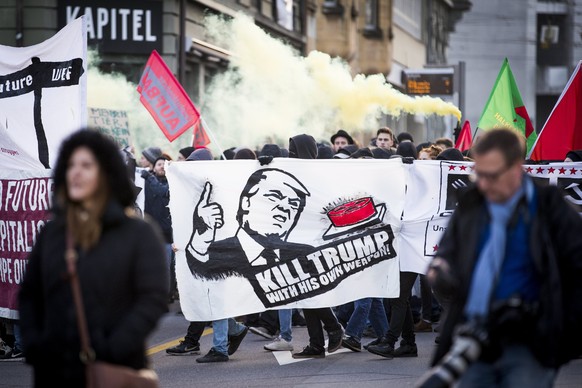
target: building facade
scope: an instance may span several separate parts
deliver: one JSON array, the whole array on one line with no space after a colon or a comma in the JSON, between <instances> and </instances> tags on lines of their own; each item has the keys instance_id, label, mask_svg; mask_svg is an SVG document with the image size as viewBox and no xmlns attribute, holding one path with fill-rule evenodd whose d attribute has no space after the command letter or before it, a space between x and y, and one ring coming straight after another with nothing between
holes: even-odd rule
<instances>
[{"instance_id":1,"label":"building facade","mask_svg":"<svg viewBox=\"0 0 582 388\"><path fill-rule=\"evenodd\" d=\"M548 0L544 1L532 0L517 0L509 2L500 0L474 2L473 10L465 15L452 35L448 55L450 61L466 61L466 105L464 116L475 128L494 84L504 58L508 58L524 103L535 128L539 133L575 67L582 58L582 0Z\"/></svg>"},{"instance_id":2,"label":"building facade","mask_svg":"<svg viewBox=\"0 0 582 388\"><path fill-rule=\"evenodd\" d=\"M203 97L204 91L213 75L225 68L228 64L230 52L209 42L205 29L204 21L205 15L219 15L229 19L241 11L253 18L256 24L275 37L284 40L303 54L306 49L306 0L140 0L3 0L0 4L0 44L14 46L28 46L47 40L71 20L85 14L88 19L88 46L99 53L101 71L123 73L133 84L138 82L146 62L152 50L157 50L173 72L177 75L185 89L195 103Z\"/></svg>"}]
</instances>

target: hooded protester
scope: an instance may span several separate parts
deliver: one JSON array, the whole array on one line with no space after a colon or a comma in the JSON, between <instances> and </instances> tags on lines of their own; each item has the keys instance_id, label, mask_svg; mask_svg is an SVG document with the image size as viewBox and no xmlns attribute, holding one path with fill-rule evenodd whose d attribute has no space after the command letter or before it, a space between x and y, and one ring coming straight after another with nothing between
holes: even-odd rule
<instances>
[{"instance_id":1,"label":"hooded protester","mask_svg":"<svg viewBox=\"0 0 582 388\"><path fill-rule=\"evenodd\" d=\"M355 145L349 145L340 149L334 154L333 158L336 159L345 159L350 157L350 155L358 150L358 147Z\"/></svg>"},{"instance_id":2,"label":"hooded protester","mask_svg":"<svg viewBox=\"0 0 582 388\"><path fill-rule=\"evenodd\" d=\"M394 154L393 150L382 148L373 148L372 151L373 157L376 159L390 159Z\"/></svg>"},{"instance_id":3,"label":"hooded protester","mask_svg":"<svg viewBox=\"0 0 582 388\"><path fill-rule=\"evenodd\" d=\"M304 348L301 352L295 353L291 356L296 359L307 358L325 358L325 349L324 336L322 323L328 333L328 344L327 351L330 353L334 352L340 348L344 332L333 311L329 306L325 308L309 309L303 309L309 336L309 345ZM289 138L289 150L290 158L309 159L316 159L318 154L318 148L315 140L311 135L302 134ZM290 321L290 315L284 319ZM280 322L282 320L280 315Z\"/></svg>"},{"instance_id":4,"label":"hooded protester","mask_svg":"<svg viewBox=\"0 0 582 388\"><path fill-rule=\"evenodd\" d=\"M439 153L439 154L436 158L436 160L461 161L465 161L464 157L461 151L455 148L448 148Z\"/></svg>"},{"instance_id":5,"label":"hooded protester","mask_svg":"<svg viewBox=\"0 0 582 388\"><path fill-rule=\"evenodd\" d=\"M237 160L239 159L256 160L257 156L255 152L248 148L241 148L236 151L236 152L233 159Z\"/></svg>"},{"instance_id":6,"label":"hooded protester","mask_svg":"<svg viewBox=\"0 0 582 388\"><path fill-rule=\"evenodd\" d=\"M418 156L417 151L415 146L412 142L408 141L404 141L406 142L401 142L398 146L396 152L396 154L400 155L403 157L410 157L417 160Z\"/></svg>"},{"instance_id":7,"label":"hooded protester","mask_svg":"<svg viewBox=\"0 0 582 388\"><path fill-rule=\"evenodd\" d=\"M333 150L330 146L323 144L319 143L321 144L318 144L318 154L317 159L332 159L334 154Z\"/></svg>"},{"instance_id":8,"label":"hooded protester","mask_svg":"<svg viewBox=\"0 0 582 388\"><path fill-rule=\"evenodd\" d=\"M582 162L582 150L573 150L568 152L564 161L567 162Z\"/></svg>"},{"instance_id":9,"label":"hooded protester","mask_svg":"<svg viewBox=\"0 0 582 388\"><path fill-rule=\"evenodd\" d=\"M281 148L276 144L265 144L260 151L258 157L265 156L270 156L274 158L277 157L281 157L283 156L281 150Z\"/></svg>"},{"instance_id":10,"label":"hooded protester","mask_svg":"<svg viewBox=\"0 0 582 388\"><path fill-rule=\"evenodd\" d=\"M179 150L178 161L183 161L187 159L188 157L195 149L194 147L188 146L189 147L185 147Z\"/></svg>"},{"instance_id":11,"label":"hooded protester","mask_svg":"<svg viewBox=\"0 0 582 388\"><path fill-rule=\"evenodd\" d=\"M357 150L353 153L351 154L349 158L352 159L373 159L374 157L373 153L372 152L369 148L365 147Z\"/></svg>"},{"instance_id":12,"label":"hooded protester","mask_svg":"<svg viewBox=\"0 0 582 388\"><path fill-rule=\"evenodd\" d=\"M318 154L318 149L317 144L314 138L310 135L305 134L301 134L290 138L289 141L289 158L310 159L316 159Z\"/></svg>"}]
</instances>

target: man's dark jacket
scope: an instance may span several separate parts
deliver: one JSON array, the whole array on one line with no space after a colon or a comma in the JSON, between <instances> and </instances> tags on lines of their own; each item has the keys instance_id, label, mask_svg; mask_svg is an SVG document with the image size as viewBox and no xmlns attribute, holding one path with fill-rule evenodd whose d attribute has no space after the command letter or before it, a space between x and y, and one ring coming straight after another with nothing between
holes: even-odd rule
<instances>
[{"instance_id":1,"label":"man's dark jacket","mask_svg":"<svg viewBox=\"0 0 582 388\"><path fill-rule=\"evenodd\" d=\"M540 282L540 303L539 318L535 323L535 335L527 341L536 358L546 367L558 367L580 354L582 346L582 218L564 199L560 191L554 186L536 186L534 198L536 209L533 216L528 215L528 206L524 200L516 207L516 212L522 212L530 231L529 240L530 250ZM451 298L450 309L441 331L441 341L434 356L433 365L437 363L451 348L455 326L463 321L463 315L471 281L479 253L478 249L484 226L488 225L489 219L484 197L474 186L461 195L459 202L442 239L436 256L448 260L456 286L453 291L448 293ZM438 283L435 288L436 293L447 294L447 290L438 290Z\"/></svg>"},{"instance_id":2,"label":"man's dark jacket","mask_svg":"<svg viewBox=\"0 0 582 388\"><path fill-rule=\"evenodd\" d=\"M158 177L144 170L143 176L145 181L144 208L144 212L153 218L158 224L164 236L166 244L173 243L173 233L171 215L168 207L169 201L169 185L166 177Z\"/></svg>"}]
</instances>

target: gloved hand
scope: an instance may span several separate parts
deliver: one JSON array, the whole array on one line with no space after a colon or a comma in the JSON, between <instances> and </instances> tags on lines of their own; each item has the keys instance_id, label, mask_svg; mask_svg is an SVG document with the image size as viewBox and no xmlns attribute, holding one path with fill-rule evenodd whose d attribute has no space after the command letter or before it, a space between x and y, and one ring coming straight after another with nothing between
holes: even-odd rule
<instances>
[{"instance_id":1,"label":"gloved hand","mask_svg":"<svg viewBox=\"0 0 582 388\"><path fill-rule=\"evenodd\" d=\"M261 166L267 165L270 164L273 159L273 156L269 155L258 156L258 160Z\"/></svg>"},{"instance_id":2,"label":"gloved hand","mask_svg":"<svg viewBox=\"0 0 582 388\"><path fill-rule=\"evenodd\" d=\"M147 179L150 174L151 173L147 170L146 169L142 170L140 174L143 179Z\"/></svg>"}]
</instances>

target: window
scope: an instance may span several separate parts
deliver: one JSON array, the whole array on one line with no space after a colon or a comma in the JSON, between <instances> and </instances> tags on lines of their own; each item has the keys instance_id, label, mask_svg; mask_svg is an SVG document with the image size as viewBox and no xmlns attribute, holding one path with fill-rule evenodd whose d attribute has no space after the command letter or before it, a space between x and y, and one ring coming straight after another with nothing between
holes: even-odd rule
<instances>
[{"instance_id":1,"label":"window","mask_svg":"<svg viewBox=\"0 0 582 388\"><path fill-rule=\"evenodd\" d=\"M365 17L365 24L363 34L367 37L378 38L382 38L382 32L379 26L379 7L378 0L366 0Z\"/></svg>"},{"instance_id":2,"label":"window","mask_svg":"<svg viewBox=\"0 0 582 388\"><path fill-rule=\"evenodd\" d=\"M323 3L322 8L322 12L329 15L332 14L339 15L343 15L344 9L343 5L341 4L339 0L325 0Z\"/></svg>"}]
</instances>

